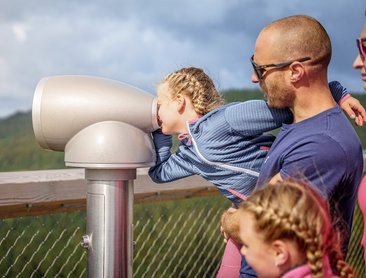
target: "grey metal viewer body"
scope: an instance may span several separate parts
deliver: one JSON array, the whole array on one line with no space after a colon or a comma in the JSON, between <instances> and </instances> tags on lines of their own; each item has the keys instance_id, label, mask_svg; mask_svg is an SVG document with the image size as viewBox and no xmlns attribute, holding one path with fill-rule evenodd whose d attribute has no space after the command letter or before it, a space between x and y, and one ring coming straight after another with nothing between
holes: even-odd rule
<instances>
[{"instance_id":1,"label":"grey metal viewer body","mask_svg":"<svg viewBox=\"0 0 366 278\"><path fill-rule=\"evenodd\" d=\"M133 181L136 177L136 168L149 167L155 163L155 151L149 133L158 127L156 117L156 101L153 96L136 88L120 82L101 78L84 76L54 76L42 79L38 84L34 95L32 113L34 133L38 142L43 148L58 151L65 152L65 166L85 168L85 176L88 182L87 195L87 233L82 239L81 243L88 251L87 272L89 277L132 277L133 221Z\"/></svg>"}]
</instances>

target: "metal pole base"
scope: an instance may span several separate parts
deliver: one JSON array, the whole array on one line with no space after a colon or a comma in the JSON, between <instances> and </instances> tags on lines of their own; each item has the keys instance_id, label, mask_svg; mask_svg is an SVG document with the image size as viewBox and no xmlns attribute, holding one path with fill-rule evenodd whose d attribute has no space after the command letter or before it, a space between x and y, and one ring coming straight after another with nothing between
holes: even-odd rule
<instances>
[{"instance_id":1,"label":"metal pole base","mask_svg":"<svg viewBox=\"0 0 366 278\"><path fill-rule=\"evenodd\" d=\"M88 181L87 196L87 235L83 237L82 245L88 248L87 271L87 277L93 278L112 277L130 278L133 274L132 270L133 258L132 252L133 248L133 181L136 177L136 169L107 170L91 169L86 169L85 176Z\"/></svg>"}]
</instances>

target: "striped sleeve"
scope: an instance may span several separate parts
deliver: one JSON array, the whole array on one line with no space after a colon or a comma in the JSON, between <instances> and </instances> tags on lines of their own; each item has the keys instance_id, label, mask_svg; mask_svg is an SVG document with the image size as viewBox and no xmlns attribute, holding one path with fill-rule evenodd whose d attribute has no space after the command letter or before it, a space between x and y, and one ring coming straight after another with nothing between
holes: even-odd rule
<instances>
[{"instance_id":1,"label":"striped sleeve","mask_svg":"<svg viewBox=\"0 0 366 278\"><path fill-rule=\"evenodd\" d=\"M337 81L333 81L329 82L329 87L332 95L335 101L339 104L341 104L344 99L349 97L350 96L348 92L346 87L344 87Z\"/></svg>"},{"instance_id":2,"label":"striped sleeve","mask_svg":"<svg viewBox=\"0 0 366 278\"><path fill-rule=\"evenodd\" d=\"M172 181L195 174L193 170L193 166L183 154L180 150L181 146L180 146L175 154L172 154L170 150L172 146L172 136L164 135L161 130L153 131L153 139L155 147L156 155L156 164L149 169L149 175L152 180L157 183L161 183L168 182Z\"/></svg>"},{"instance_id":3,"label":"striped sleeve","mask_svg":"<svg viewBox=\"0 0 366 278\"><path fill-rule=\"evenodd\" d=\"M291 112L287 109L276 109L268 107L268 104L263 100L249 100L251 101L242 102L231 106L226 109L225 113L225 117L227 122L230 126L233 129L237 132L246 136L251 135L259 135L263 133L280 127L284 123L288 123L292 122L293 117Z\"/></svg>"}]
</instances>

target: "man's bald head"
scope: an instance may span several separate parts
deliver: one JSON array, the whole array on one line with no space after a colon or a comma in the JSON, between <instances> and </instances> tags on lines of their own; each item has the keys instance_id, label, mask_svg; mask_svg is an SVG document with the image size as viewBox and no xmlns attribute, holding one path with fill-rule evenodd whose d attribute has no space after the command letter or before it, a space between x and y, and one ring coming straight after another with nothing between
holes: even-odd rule
<instances>
[{"instance_id":1,"label":"man's bald head","mask_svg":"<svg viewBox=\"0 0 366 278\"><path fill-rule=\"evenodd\" d=\"M317 65L322 65L323 68L327 68L331 58L331 44L330 39L325 29L318 21L311 17L302 15L297 15L284 18L273 22L264 28L261 33L270 33L272 38L272 45L270 47L275 55L285 61L293 60L305 57L310 57L311 59L310 64Z\"/></svg>"}]
</instances>

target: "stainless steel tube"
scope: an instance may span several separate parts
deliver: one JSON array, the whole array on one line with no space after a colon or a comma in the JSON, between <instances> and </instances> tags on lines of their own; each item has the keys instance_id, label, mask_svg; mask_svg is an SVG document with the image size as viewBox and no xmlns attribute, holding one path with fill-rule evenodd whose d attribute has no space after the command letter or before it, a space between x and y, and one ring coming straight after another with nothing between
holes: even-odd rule
<instances>
[{"instance_id":1,"label":"stainless steel tube","mask_svg":"<svg viewBox=\"0 0 366 278\"><path fill-rule=\"evenodd\" d=\"M87 240L83 239L86 243L88 249L87 270L87 277L93 278L108 277L119 277L128 278L132 277L133 249L133 181L136 177L136 169L123 169L114 170L86 169L86 179L88 180L87 197Z\"/></svg>"}]
</instances>

